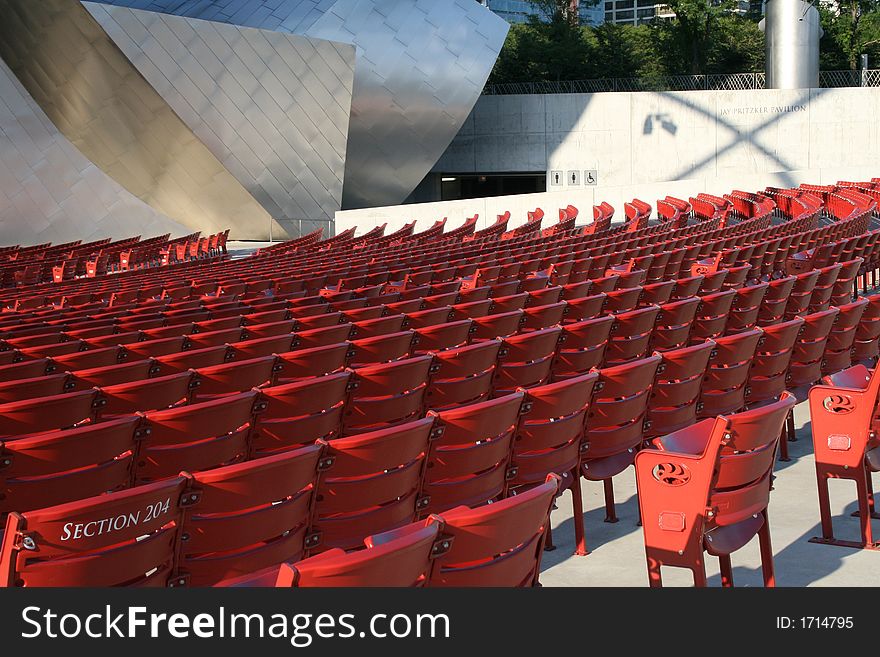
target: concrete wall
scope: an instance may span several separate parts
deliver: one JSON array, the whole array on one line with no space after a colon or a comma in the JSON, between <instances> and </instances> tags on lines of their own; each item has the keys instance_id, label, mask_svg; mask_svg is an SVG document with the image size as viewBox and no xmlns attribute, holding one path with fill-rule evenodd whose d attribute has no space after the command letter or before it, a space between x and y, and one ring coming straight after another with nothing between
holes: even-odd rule
<instances>
[{"instance_id":1,"label":"concrete wall","mask_svg":"<svg viewBox=\"0 0 880 657\"><path fill-rule=\"evenodd\" d=\"M802 183L828 184L843 180L867 180L880 174L880 164L870 167L834 167L817 170L759 174L746 173L719 178L699 178L670 182L615 186L600 186L595 188L544 193L404 205L337 212L334 231L339 232L353 226L359 227L357 233L361 234L378 224L387 223L386 234L412 220L417 220L416 231L427 229L436 219L447 218L447 230L453 229L475 214L479 214L478 228L483 228L494 222L497 215L509 209L512 214L510 228L526 222L526 212L541 207L546 213L542 227L548 227L557 221L557 209L571 204L580 209L578 225L592 222L592 206L606 200L616 209L615 220L623 217L623 204L637 197L654 205L657 199L669 195L685 199L700 192L723 194L735 189L751 191L763 189L768 186L796 186Z\"/></svg>"},{"instance_id":2,"label":"concrete wall","mask_svg":"<svg viewBox=\"0 0 880 657\"><path fill-rule=\"evenodd\" d=\"M757 189L770 185L790 186L805 182L833 182L840 179L880 176L880 88L849 88L841 89L670 92L483 96L454 141L434 168L434 173L548 172L548 193L340 212L336 216L336 231L358 224L361 231L387 220L390 229L412 219L419 219L418 229L439 217L448 216L450 228L477 212L489 224L498 212L510 209L514 217L511 227L525 220L525 211L541 205L553 221L556 208L573 202L587 219L593 202L608 201L622 214L622 203L637 196L649 202L668 194L688 197L702 191L724 193L734 188ZM563 172L597 170L598 185L551 185L550 171Z\"/></svg>"}]
</instances>

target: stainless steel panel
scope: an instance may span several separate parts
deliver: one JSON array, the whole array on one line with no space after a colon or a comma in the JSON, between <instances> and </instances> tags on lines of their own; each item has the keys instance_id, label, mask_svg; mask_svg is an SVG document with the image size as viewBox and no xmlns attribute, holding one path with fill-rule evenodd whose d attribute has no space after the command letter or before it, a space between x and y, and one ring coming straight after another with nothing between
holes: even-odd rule
<instances>
[{"instance_id":1,"label":"stainless steel panel","mask_svg":"<svg viewBox=\"0 0 880 657\"><path fill-rule=\"evenodd\" d=\"M509 25L474 0L101 0L106 4L143 8L159 12L287 32L356 45L357 53L342 206L359 207L400 203L416 187L451 142L477 100L501 48Z\"/></svg>"},{"instance_id":2,"label":"stainless steel panel","mask_svg":"<svg viewBox=\"0 0 880 657\"><path fill-rule=\"evenodd\" d=\"M162 213L184 225L208 232L229 228L235 237L262 239L268 235L272 217L227 170L148 83L77 0L0 0L0 55L59 131L98 167L128 191ZM274 225L274 233L281 233L280 226Z\"/></svg>"},{"instance_id":3,"label":"stainless steel panel","mask_svg":"<svg viewBox=\"0 0 880 657\"><path fill-rule=\"evenodd\" d=\"M823 34L818 9L810 3L799 0L767 0L766 5L765 17L760 24L765 33L766 67L766 89L786 89L815 88L819 86L819 41Z\"/></svg>"},{"instance_id":4,"label":"stainless steel panel","mask_svg":"<svg viewBox=\"0 0 880 657\"><path fill-rule=\"evenodd\" d=\"M107 237L119 238L139 234L146 236L169 232L176 236L188 233L189 229L161 214L131 194L91 162L63 136L27 92L6 64L0 60L0 244L33 244L47 241L64 242L76 239L90 240Z\"/></svg>"},{"instance_id":5,"label":"stainless steel panel","mask_svg":"<svg viewBox=\"0 0 880 657\"><path fill-rule=\"evenodd\" d=\"M202 142L291 235L298 235L300 220L330 221L341 204L355 59L355 47L302 36L87 2L84 5L139 71Z\"/></svg>"}]
</instances>

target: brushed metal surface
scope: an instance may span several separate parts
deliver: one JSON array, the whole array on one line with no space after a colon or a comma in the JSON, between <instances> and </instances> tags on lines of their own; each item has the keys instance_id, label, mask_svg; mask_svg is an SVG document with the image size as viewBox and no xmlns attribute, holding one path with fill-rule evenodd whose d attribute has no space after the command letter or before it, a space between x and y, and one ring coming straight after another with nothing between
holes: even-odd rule
<instances>
[{"instance_id":1,"label":"brushed metal surface","mask_svg":"<svg viewBox=\"0 0 880 657\"><path fill-rule=\"evenodd\" d=\"M354 46L297 35L89 2L82 3L144 77L194 133L290 235L301 235L301 222L330 221L341 204L355 59Z\"/></svg>"},{"instance_id":2,"label":"brushed metal surface","mask_svg":"<svg viewBox=\"0 0 880 657\"><path fill-rule=\"evenodd\" d=\"M57 128L83 155L135 196L181 224L208 232L231 227L231 237L266 239L271 225L275 237L283 232L267 212L205 146L148 83L77 0L0 0L0 56Z\"/></svg>"},{"instance_id":3,"label":"brushed metal surface","mask_svg":"<svg viewBox=\"0 0 880 657\"><path fill-rule=\"evenodd\" d=\"M358 47L342 205L347 208L399 204L418 185L458 132L476 102L504 42L510 25L474 0L100 0L105 3L227 23L300 34L311 37L352 44Z\"/></svg>"},{"instance_id":4,"label":"brushed metal surface","mask_svg":"<svg viewBox=\"0 0 880 657\"><path fill-rule=\"evenodd\" d=\"M765 17L761 22L761 26L765 33L766 73L766 89L790 89L815 88L819 86L819 41L823 34L818 9L808 2L800 0L767 0L765 10Z\"/></svg>"},{"instance_id":5,"label":"brushed metal surface","mask_svg":"<svg viewBox=\"0 0 880 657\"><path fill-rule=\"evenodd\" d=\"M81 239L86 241L108 237L119 238L140 234L145 236L169 233L177 237L191 231L166 217L135 197L86 158L63 136L27 92L9 68L0 60L0 244L32 244L52 241L57 243Z\"/></svg>"}]
</instances>

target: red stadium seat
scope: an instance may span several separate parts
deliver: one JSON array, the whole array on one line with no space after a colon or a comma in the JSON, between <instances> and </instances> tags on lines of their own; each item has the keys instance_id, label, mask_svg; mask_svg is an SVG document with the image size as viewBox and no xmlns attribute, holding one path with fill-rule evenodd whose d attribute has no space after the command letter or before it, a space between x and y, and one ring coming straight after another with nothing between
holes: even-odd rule
<instances>
[{"instance_id":1,"label":"red stadium seat","mask_svg":"<svg viewBox=\"0 0 880 657\"><path fill-rule=\"evenodd\" d=\"M867 296L869 303L864 312L857 328L853 349L853 360L858 363L873 365L880 354L880 294Z\"/></svg>"},{"instance_id":2,"label":"red stadium seat","mask_svg":"<svg viewBox=\"0 0 880 657\"><path fill-rule=\"evenodd\" d=\"M741 411L745 404L746 387L751 366L762 335L761 329L753 329L733 335L720 337L715 340L716 345L709 362L701 392L698 419Z\"/></svg>"},{"instance_id":3,"label":"red stadium seat","mask_svg":"<svg viewBox=\"0 0 880 657\"><path fill-rule=\"evenodd\" d=\"M526 320L525 315L523 310L517 310L510 312L490 315L474 318L474 322L472 336L472 340L476 341L485 340L491 340L497 338L505 338L513 335L518 332Z\"/></svg>"},{"instance_id":4,"label":"red stadium seat","mask_svg":"<svg viewBox=\"0 0 880 657\"><path fill-rule=\"evenodd\" d=\"M693 297L698 295L703 280L703 276L694 276L692 277L677 279L671 298L671 300L679 300Z\"/></svg>"},{"instance_id":5,"label":"red stadium seat","mask_svg":"<svg viewBox=\"0 0 880 657\"><path fill-rule=\"evenodd\" d=\"M26 400L41 397L60 395L71 390L74 386L69 374L64 372L32 378L22 379L0 384L0 404Z\"/></svg>"},{"instance_id":6,"label":"red stadium seat","mask_svg":"<svg viewBox=\"0 0 880 657\"><path fill-rule=\"evenodd\" d=\"M132 414L142 411L152 411L187 404L191 399L193 391L200 383L199 378L193 370L144 380L106 386L101 389L102 397L99 403L98 417L105 419Z\"/></svg>"},{"instance_id":7,"label":"red stadium seat","mask_svg":"<svg viewBox=\"0 0 880 657\"><path fill-rule=\"evenodd\" d=\"M435 557L428 587L481 586L529 587L538 585L538 581L545 534L549 526L549 513L558 489L558 478L551 476L548 481L516 496L474 509L459 507L441 514L443 524L442 537L450 541L449 550Z\"/></svg>"},{"instance_id":8,"label":"red stadium seat","mask_svg":"<svg viewBox=\"0 0 880 657\"><path fill-rule=\"evenodd\" d=\"M651 306L616 315L610 334L605 356L605 363L609 366L618 365L645 357L648 353L650 340L655 326L656 319L662 310L657 306Z\"/></svg>"},{"instance_id":9,"label":"red stadium seat","mask_svg":"<svg viewBox=\"0 0 880 657\"><path fill-rule=\"evenodd\" d=\"M0 553L0 586L38 587L43 586L82 586L99 587L117 585L166 587L173 568L184 493L188 481L182 477L175 477L151 484L32 511L10 514Z\"/></svg>"},{"instance_id":10,"label":"red stadium seat","mask_svg":"<svg viewBox=\"0 0 880 657\"><path fill-rule=\"evenodd\" d=\"M583 449L586 417L598 373L594 371L574 378L533 388L527 391L525 401L527 410L521 419L517 436L514 442L513 469L515 473L510 483L511 489L518 493L544 482L548 475L554 473L560 477L560 490L571 489L575 519L582 516L583 508L579 469L580 454ZM577 554L585 554L585 548L582 523L575 522ZM548 549L552 547L551 535L548 527L547 544Z\"/></svg>"},{"instance_id":11,"label":"red stadium seat","mask_svg":"<svg viewBox=\"0 0 880 657\"><path fill-rule=\"evenodd\" d=\"M785 318L789 319L795 316L806 314L809 306L812 293L820 274L819 270L812 270L796 275L794 284L788 296L788 300L785 313Z\"/></svg>"},{"instance_id":12,"label":"red stadium seat","mask_svg":"<svg viewBox=\"0 0 880 657\"><path fill-rule=\"evenodd\" d=\"M606 513L606 522L617 522L613 491L612 478L623 471L633 463L635 455L643 440L644 424L647 414L650 392L661 358L658 354L648 358L622 365L600 370L600 378L594 387L594 392L588 416L585 441L587 448L582 452L580 471L583 477L592 481L602 481L604 485ZM574 517L574 523L583 523L582 517Z\"/></svg>"},{"instance_id":13,"label":"red stadium seat","mask_svg":"<svg viewBox=\"0 0 880 657\"><path fill-rule=\"evenodd\" d=\"M767 291L762 301L758 317L758 325L762 326L768 326L781 321L785 315L789 297L794 287L796 280L795 276L788 276L783 278L772 280L769 282Z\"/></svg>"},{"instance_id":14,"label":"red stadium seat","mask_svg":"<svg viewBox=\"0 0 880 657\"><path fill-rule=\"evenodd\" d=\"M563 332L552 367L552 380L559 380L579 376L601 366L605 359L606 350L612 327L615 322L615 317L606 315L601 317L563 326Z\"/></svg>"},{"instance_id":15,"label":"red stadium seat","mask_svg":"<svg viewBox=\"0 0 880 657\"><path fill-rule=\"evenodd\" d=\"M852 366L852 352L858 326L864 312L868 305L868 299L862 297L838 307L839 312L831 328L822 361L822 375L832 374Z\"/></svg>"},{"instance_id":16,"label":"red stadium seat","mask_svg":"<svg viewBox=\"0 0 880 657\"><path fill-rule=\"evenodd\" d=\"M419 510L423 515L443 511L461 504L473 506L505 497L514 473L511 469L512 446L521 414L524 410L524 392L517 392L503 397L444 411L430 411L428 415L436 421L427 464L424 492L429 501Z\"/></svg>"},{"instance_id":17,"label":"red stadium seat","mask_svg":"<svg viewBox=\"0 0 880 657\"><path fill-rule=\"evenodd\" d=\"M731 309L736 296L736 290L727 290L702 296L693 324L690 336L691 343L697 343L707 339L714 339L724 335L729 318Z\"/></svg>"},{"instance_id":18,"label":"red stadium seat","mask_svg":"<svg viewBox=\"0 0 880 657\"><path fill-rule=\"evenodd\" d=\"M235 354L234 350L226 345L219 345L205 348L189 350L159 356L155 359L165 368L178 372L223 364L233 359Z\"/></svg>"},{"instance_id":19,"label":"red stadium seat","mask_svg":"<svg viewBox=\"0 0 880 657\"><path fill-rule=\"evenodd\" d=\"M256 392L252 391L202 403L146 413L145 418L148 428L138 456L136 467L136 482L145 482L171 476L182 470L202 470L229 464L242 460L247 457L254 414L260 412L265 403Z\"/></svg>"},{"instance_id":20,"label":"red stadium seat","mask_svg":"<svg viewBox=\"0 0 880 657\"><path fill-rule=\"evenodd\" d=\"M694 424L696 420L701 391L710 359L716 347L716 343L711 339L699 344L661 352L662 361L658 367L650 396L645 433L646 438L668 434Z\"/></svg>"},{"instance_id":21,"label":"red stadium seat","mask_svg":"<svg viewBox=\"0 0 880 657\"><path fill-rule=\"evenodd\" d=\"M78 370L72 373L72 380L77 391L96 386L100 387L136 381L141 381L160 374L162 367L158 362L152 359L141 359L117 365L82 370Z\"/></svg>"},{"instance_id":22,"label":"red stadium seat","mask_svg":"<svg viewBox=\"0 0 880 657\"><path fill-rule=\"evenodd\" d=\"M339 324L329 327L296 332L295 344L295 348L300 349L308 349L338 344L347 341L352 337L353 325L349 324Z\"/></svg>"},{"instance_id":23,"label":"red stadium seat","mask_svg":"<svg viewBox=\"0 0 880 657\"><path fill-rule=\"evenodd\" d=\"M826 345L833 326L839 313L838 308L831 308L825 311L821 311L804 316L805 324L801 327L798 338L795 344L789 369L788 389L800 393L799 389L815 384L822 377L821 367Z\"/></svg>"},{"instance_id":24,"label":"red stadium seat","mask_svg":"<svg viewBox=\"0 0 880 657\"><path fill-rule=\"evenodd\" d=\"M346 342L319 347L301 349L278 354L276 377L276 383L281 384L289 383L317 376L322 376L337 372L344 368L347 360L350 356L351 346Z\"/></svg>"},{"instance_id":25,"label":"red stadium seat","mask_svg":"<svg viewBox=\"0 0 880 657\"><path fill-rule=\"evenodd\" d=\"M688 344L693 324L701 301L700 297L691 297L689 298L670 302L660 306L660 312L657 316L651 338L650 348L659 351L682 348Z\"/></svg>"},{"instance_id":26,"label":"red stadium seat","mask_svg":"<svg viewBox=\"0 0 880 657\"><path fill-rule=\"evenodd\" d=\"M567 309L567 305L564 301L543 306L529 307L525 309L525 321L522 325L521 332L535 331L553 327L561 324Z\"/></svg>"},{"instance_id":27,"label":"red stadium seat","mask_svg":"<svg viewBox=\"0 0 880 657\"><path fill-rule=\"evenodd\" d=\"M141 419L135 415L96 424L88 424L78 428L47 432L2 443L0 447L0 462L9 463L0 470L0 491L3 495L0 504L0 515L4 518L8 512L22 512L65 503L130 487L132 479L132 466L141 432Z\"/></svg>"},{"instance_id":28,"label":"red stadium seat","mask_svg":"<svg viewBox=\"0 0 880 657\"><path fill-rule=\"evenodd\" d=\"M428 309L406 314L407 328L412 329L424 328L446 323L454 319L454 312L451 306L442 306Z\"/></svg>"},{"instance_id":29,"label":"red stadium seat","mask_svg":"<svg viewBox=\"0 0 880 657\"><path fill-rule=\"evenodd\" d=\"M657 438L652 443L653 449L644 450L636 458L636 470L650 586L661 586L661 565L692 569L696 586L707 586L704 562L704 551L720 559L722 586L733 586L733 576L730 555L758 535L760 542L764 586L775 586L775 581L767 511L776 451L785 420L795 403L794 398L784 393L779 401L759 408L715 419L708 419L674 433Z\"/></svg>"},{"instance_id":30,"label":"red stadium seat","mask_svg":"<svg viewBox=\"0 0 880 657\"><path fill-rule=\"evenodd\" d=\"M277 354L285 353L293 350L296 346L297 336L293 334L284 334L280 335L249 339L234 343L235 353L235 360L244 360Z\"/></svg>"},{"instance_id":31,"label":"red stadium seat","mask_svg":"<svg viewBox=\"0 0 880 657\"><path fill-rule=\"evenodd\" d=\"M432 352L436 352L463 346L467 344L472 333L473 323L471 319L466 319L427 327L415 329L416 339L412 355L421 355Z\"/></svg>"},{"instance_id":32,"label":"red stadium seat","mask_svg":"<svg viewBox=\"0 0 880 657\"><path fill-rule=\"evenodd\" d=\"M762 301L769 287L766 282L737 289L735 295L726 327L726 333L742 332L754 328L757 323Z\"/></svg>"},{"instance_id":33,"label":"red stadium seat","mask_svg":"<svg viewBox=\"0 0 880 657\"><path fill-rule=\"evenodd\" d=\"M172 580L174 586L207 586L235 577L273 567L277 568L282 562L299 560L318 540L309 527L319 470L325 466L320 445L311 445L300 449L207 471L193 473L188 491L191 498L183 510L181 551Z\"/></svg>"},{"instance_id":34,"label":"red stadium seat","mask_svg":"<svg viewBox=\"0 0 880 657\"><path fill-rule=\"evenodd\" d=\"M435 353L433 366L435 370L431 377L425 396L425 405L427 409L442 410L487 400L491 394L501 341L493 340Z\"/></svg>"},{"instance_id":35,"label":"red stadium seat","mask_svg":"<svg viewBox=\"0 0 880 657\"><path fill-rule=\"evenodd\" d=\"M425 394L433 361L432 356L422 356L385 364L365 366L352 372L352 392L344 410L343 435L349 435L382 429L412 421L422 414Z\"/></svg>"},{"instance_id":36,"label":"red stadium seat","mask_svg":"<svg viewBox=\"0 0 880 657\"><path fill-rule=\"evenodd\" d=\"M252 456L259 457L304 446L319 440L330 440L339 436L342 428L342 418L344 407L348 398L351 376L349 372L338 373L265 388L261 392L266 407L258 417L253 437L251 450Z\"/></svg>"},{"instance_id":37,"label":"red stadium seat","mask_svg":"<svg viewBox=\"0 0 880 657\"><path fill-rule=\"evenodd\" d=\"M645 306L656 305L662 305L670 302L672 293L675 287L675 281L667 280L645 285L642 289L642 294L639 301L639 305Z\"/></svg>"},{"instance_id":38,"label":"red stadium seat","mask_svg":"<svg viewBox=\"0 0 880 657\"><path fill-rule=\"evenodd\" d=\"M543 384L549 381L553 361L562 331L560 327L555 327L509 337L503 339L493 386L498 395L508 394L519 387L527 388Z\"/></svg>"},{"instance_id":39,"label":"red stadium seat","mask_svg":"<svg viewBox=\"0 0 880 657\"><path fill-rule=\"evenodd\" d=\"M578 322L599 317L603 312L607 295L603 293L589 296L566 300L567 305L566 322L571 323Z\"/></svg>"},{"instance_id":40,"label":"red stadium seat","mask_svg":"<svg viewBox=\"0 0 880 657\"><path fill-rule=\"evenodd\" d=\"M356 339L350 343L350 354L348 362L349 366L354 368L372 364L384 363L409 358L415 342L415 332L410 330L361 339Z\"/></svg>"},{"instance_id":41,"label":"red stadium seat","mask_svg":"<svg viewBox=\"0 0 880 657\"><path fill-rule=\"evenodd\" d=\"M878 395L880 391L880 367L870 371L861 364L823 378L821 384L812 387L809 393L809 404L818 488L822 537L810 538L811 542L855 548L877 549L870 520L877 517L874 501L872 474L880 470L879 445L875 430ZM852 481L856 487L860 528L860 541L838 539L834 534L828 484L828 479L840 479Z\"/></svg>"},{"instance_id":42,"label":"red stadium seat","mask_svg":"<svg viewBox=\"0 0 880 657\"><path fill-rule=\"evenodd\" d=\"M750 406L777 399L786 388L788 371L795 343L804 322L803 318L799 318L763 327L763 334L759 340L753 361L750 368L745 396L746 404Z\"/></svg>"},{"instance_id":43,"label":"red stadium seat","mask_svg":"<svg viewBox=\"0 0 880 657\"><path fill-rule=\"evenodd\" d=\"M248 391L253 388L262 387L273 383L277 370L281 368L275 355L242 360L238 360L228 363L200 368L198 372L198 384L195 389L194 401L199 402Z\"/></svg>"},{"instance_id":44,"label":"red stadium seat","mask_svg":"<svg viewBox=\"0 0 880 657\"><path fill-rule=\"evenodd\" d=\"M838 276L842 269L841 263L836 263L819 269L819 275L813 288L808 308L811 313L817 312L823 310L827 310L830 305L830 301Z\"/></svg>"},{"instance_id":45,"label":"red stadium seat","mask_svg":"<svg viewBox=\"0 0 880 657\"><path fill-rule=\"evenodd\" d=\"M615 314L628 312L634 310L637 306L643 293L643 287L629 287L631 288L617 289L607 293L603 309L603 312Z\"/></svg>"},{"instance_id":46,"label":"red stadium seat","mask_svg":"<svg viewBox=\"0 0 880 657\"><path fill-rule=\"evenodd\" d=\"M505 296L493 296L492 305L492 314L499 314L511 312L524 309L529 297L528 293L521 293Z\"/></svg>"},{"instance_id":47,"label":"red stadium seat","mask_svg":"<svg viewBox=\"0 0 880 657\"><path fill-rule=\"evenodd\" d=\"M331 440L325 450L323 458L330 464L318 484L312 531L320 536L320 544L311 551L337 548L350 550L362 545L364 536L395 529L415 521L420 509L429 501L421 495L422 478L434 424L433 418L425 418L405 424L346 438Z\"/></svg>"},{"instance_id":48,"label":"red stadium seat","mask_svg":"<svg viewBox=\"0 0 880 657\"><path fill-rule=\"evenodd\" d=\"M430 574L433 558L441 553L444 542L437 537L444 526L432 518L428 521L411 524L396 530L364 538L367 549L346 553L342 550L334 549L294 564L285 564L281 566L275 585L279 587L405 587L424 586Z\"/></svg>"},{"instance_id":49,"label":"red stadium seat","mask_svg":"<svg viewBox=\"0 0 880 657\"><path fill-rule=\"evenodd\" d=\"M92 420L100 404L101 396L97 388L81 391L0 404L0 439L6 439L50 430L70 428Z\"/></svg>"}]
</instances>

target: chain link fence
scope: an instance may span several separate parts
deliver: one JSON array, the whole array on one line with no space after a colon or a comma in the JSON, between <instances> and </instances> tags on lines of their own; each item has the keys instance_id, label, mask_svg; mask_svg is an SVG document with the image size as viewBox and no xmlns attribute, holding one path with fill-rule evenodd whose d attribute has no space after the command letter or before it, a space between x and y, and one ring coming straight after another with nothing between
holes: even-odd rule
<instances>
[{"instance_id":1,"label":"chain link fence","mask_svg":"<svg viewBox=\"0 0 880 657\"><path fill-rule=\"evenodd\" d=\"M765 89L766 73L756 73L664 76L641 78L600 78L588 80L574 80L489 84L484 89L483 95L593 93L610 92L660 91L723 90L744 90ZM820 71L819 86L823 88L842 87L880 87L880 68L852 71Z\"/></svg>"}]
</instances>

